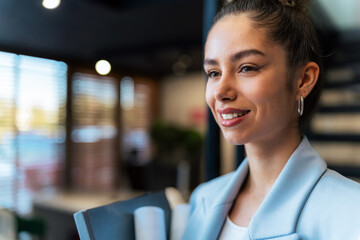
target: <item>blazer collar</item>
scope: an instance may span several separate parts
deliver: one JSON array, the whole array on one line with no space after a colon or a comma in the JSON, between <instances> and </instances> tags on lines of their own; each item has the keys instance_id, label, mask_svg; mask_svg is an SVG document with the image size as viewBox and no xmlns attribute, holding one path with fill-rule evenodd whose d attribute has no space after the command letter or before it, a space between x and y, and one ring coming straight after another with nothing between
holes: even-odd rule
<instances>
[{"instance_id":1,"label":"blazer collar","mask_svg":"<svg viewBox=\"0 0 360 240\"><path fill-rule=\"evenodd\" d=\"M327 169L326 163L324 161L311 146L307 138L304 136L301 142L289 159L287 163L275 182L272 188L249 223L249 239L265 239L269 238L290 239L299 239L295 232L299 216L308 197L318 181ZM216 236L220 233L223 223L247 175L248 171L248 163L246 158L234 173L229 183L225 186L224 190L214 202L212 211L213 217L210 217L218 224L211 224L212 234Z\"/></svg>"},{"instance_id":2,"label":"blazer collar","mask_svg":"<svg viewBox=\"0 0 360 240\"><path fill-rule=\"evenodd\" d=\"M247 175L248 169L248 163L245 159L238 168L233 174L229 180L229 182L225 185L223 189L211 203L209 207L209 211L205 220L203 227L204 231L202 234L201 239L207 240L212 239L216 239L220 232L223 224L233 203L234 200L238 194L238 192L244 181Z\"/></svg>"}]
</instances>

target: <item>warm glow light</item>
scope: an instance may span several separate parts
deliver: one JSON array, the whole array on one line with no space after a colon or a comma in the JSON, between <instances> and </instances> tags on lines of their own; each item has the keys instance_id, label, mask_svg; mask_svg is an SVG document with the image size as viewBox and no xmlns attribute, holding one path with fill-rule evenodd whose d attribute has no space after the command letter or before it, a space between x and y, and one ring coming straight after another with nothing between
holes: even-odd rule
<instances>
[{"instance_id":1,"label":"warm glow light","mask_svg":"<svg viewBox=\"0 0 360 240\"><path fill-rule=\"evenodd\" d=\"M43 0L42 4L44 8L50 9L54 9L58 7L60 4L61 0Z\"/></svg>"},{"instance_id":2,"label":"warm glow light","mask_svg":"<svg viewBox=\"0 0 360 240\"><path fill-rule=\"evenodd\" d=\"M103 75L107 75L111 70L111 66L109 62L105 60L100 60L96 63L95 68L98 74Z\"/></svg>"}]
</instances>

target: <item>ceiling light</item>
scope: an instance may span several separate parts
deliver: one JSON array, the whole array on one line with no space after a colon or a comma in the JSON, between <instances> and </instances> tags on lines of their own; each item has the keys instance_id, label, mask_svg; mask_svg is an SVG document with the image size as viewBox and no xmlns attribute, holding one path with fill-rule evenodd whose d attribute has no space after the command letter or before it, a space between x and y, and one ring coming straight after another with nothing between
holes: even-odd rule
<instances>
[{"instance_id":1,"label":"ceiling light","mask_svg":"<svg viewBox=\"0 0 360 240\"><path fill-rule=\"evenodd\" d=\"M111 70L111 66L109 62L105 60L100 60L96 63L95 68L98 74L103 75L107 75Z\"/></svg>"},{"instance_id":2,"label":"ceiling light","mask_svg":"<svg viewBox=\"0 0 360 240\"><path fill-rule=\"evenodd\" d=\"M187 70L187 67L185 63L181 61L178 61L174 63L172 68L175 75L180 76L185 75Z\"/></svg>"},{"instance_id":3,"label":"ceiling light","mask_svg":"<svg viewBox=\"0 0 360 240\"><path fill-rule=\"evenodd\" d=\"M43 0L42 3L43 7L49 9L53 9L57 8L60 4L61 0Z\"/></svg>"}]
</instances>

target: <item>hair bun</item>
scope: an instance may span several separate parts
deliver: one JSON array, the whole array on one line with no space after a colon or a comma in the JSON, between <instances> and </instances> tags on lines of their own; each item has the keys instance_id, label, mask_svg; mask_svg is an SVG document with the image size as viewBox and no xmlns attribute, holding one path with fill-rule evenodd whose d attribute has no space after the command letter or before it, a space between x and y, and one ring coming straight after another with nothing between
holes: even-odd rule
<instances>
[{"instance_id":1,"label":"hair bun","mask_svg":"<svg viewBox=\"0 0 360 240\"><path fill-rule=\"evenodd\" d=\"M279 0L279 2L286 6L291 7L295 7L296 5L296 4L295 0Z\"/></svg>"},{"instance_id":2,"label":"hair bun","mask_svg":"<svg viewBox=\"0 0 360 240\"><path fill-rule=\"evenodd\" d=\"M308 2L310 1L306 0L279 0L279 1L283 6L290 7L296 9L303 10L301 11L305 11L307 10Z\"/></svg>"}]
</instances>

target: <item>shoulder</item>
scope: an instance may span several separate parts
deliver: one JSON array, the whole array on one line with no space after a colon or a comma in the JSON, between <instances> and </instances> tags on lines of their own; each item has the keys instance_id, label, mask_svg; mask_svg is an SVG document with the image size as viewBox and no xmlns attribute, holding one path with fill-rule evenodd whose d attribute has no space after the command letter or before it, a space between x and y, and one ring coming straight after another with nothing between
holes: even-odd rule
<instances>
[{"instance_id":1,"label":"shoulder","mask_svg":"<svg viewBox=\"0 0 360 240\"><path fill-rule=\"evenodd\" d=\"M200 184L194 191L191 196L190 203L192 207L195 207L196 203L200 201L204 202L204 198L206 200L210 200L216 198L223 189L224 187L230 180L234 174L234 172L232 172L225 175L216 178L204 183Z\"/></svg>"},{"instance_id":2,"label":"shoulder","mask_svg":"<svg viewBox=\"0 0 360 240\"><path fill-rule=\"evenodd\" d=\"M330 203L332 202L335 204L345 203L349 204L348 208L355 207L353 204L357 205L359 212L360 210L360 184L350 179L349 179L334 171L329 169L327 169L323 176L320 179L318 183L313 190L312 197L319 201L325 201Z\"/></svg>"},{"instance_id":3,"label":"shoulder","mask_svg":"<svg viewBox=\"0 0 360 240\"><path fill-rule=\"evenodd\" d=\"M192 193L192 197L198 198L201 197L210 198L216 195L220 192L233 176L234 172L232 172L219 177L218 177L207 182L201 184L195 189L193 195Z\"/></svg>"},{"instance_id":4,"label":"shoulder","mask_svg":"<svg viewBox=\"0 0 360 240\"><path fill-rule=\"evenodd\" d=\"M339 174L333 170L327 169L314 188L305 205L299 220L299 227L306 230L310 235L315 236L319 235L318 239L354 239L360 235L360 229L358 228L360 225L360 184Z\"/></svg>"},{"instance_id":5,"label":"shoulder","mask_svg":"<svg viewBox=\"0 0 360 240\"><path fill-rule=\"evenodd\" d=\"M309 199L309 203L313 203L315 205L321 205L322 209L332 216L342 216L350 218L357 217L356 221L360 222L360 184L352 180L347 178L336 172L332 170L328 169L321 178L318 183L315 187Z\"/></svg>"}]
</instances>

